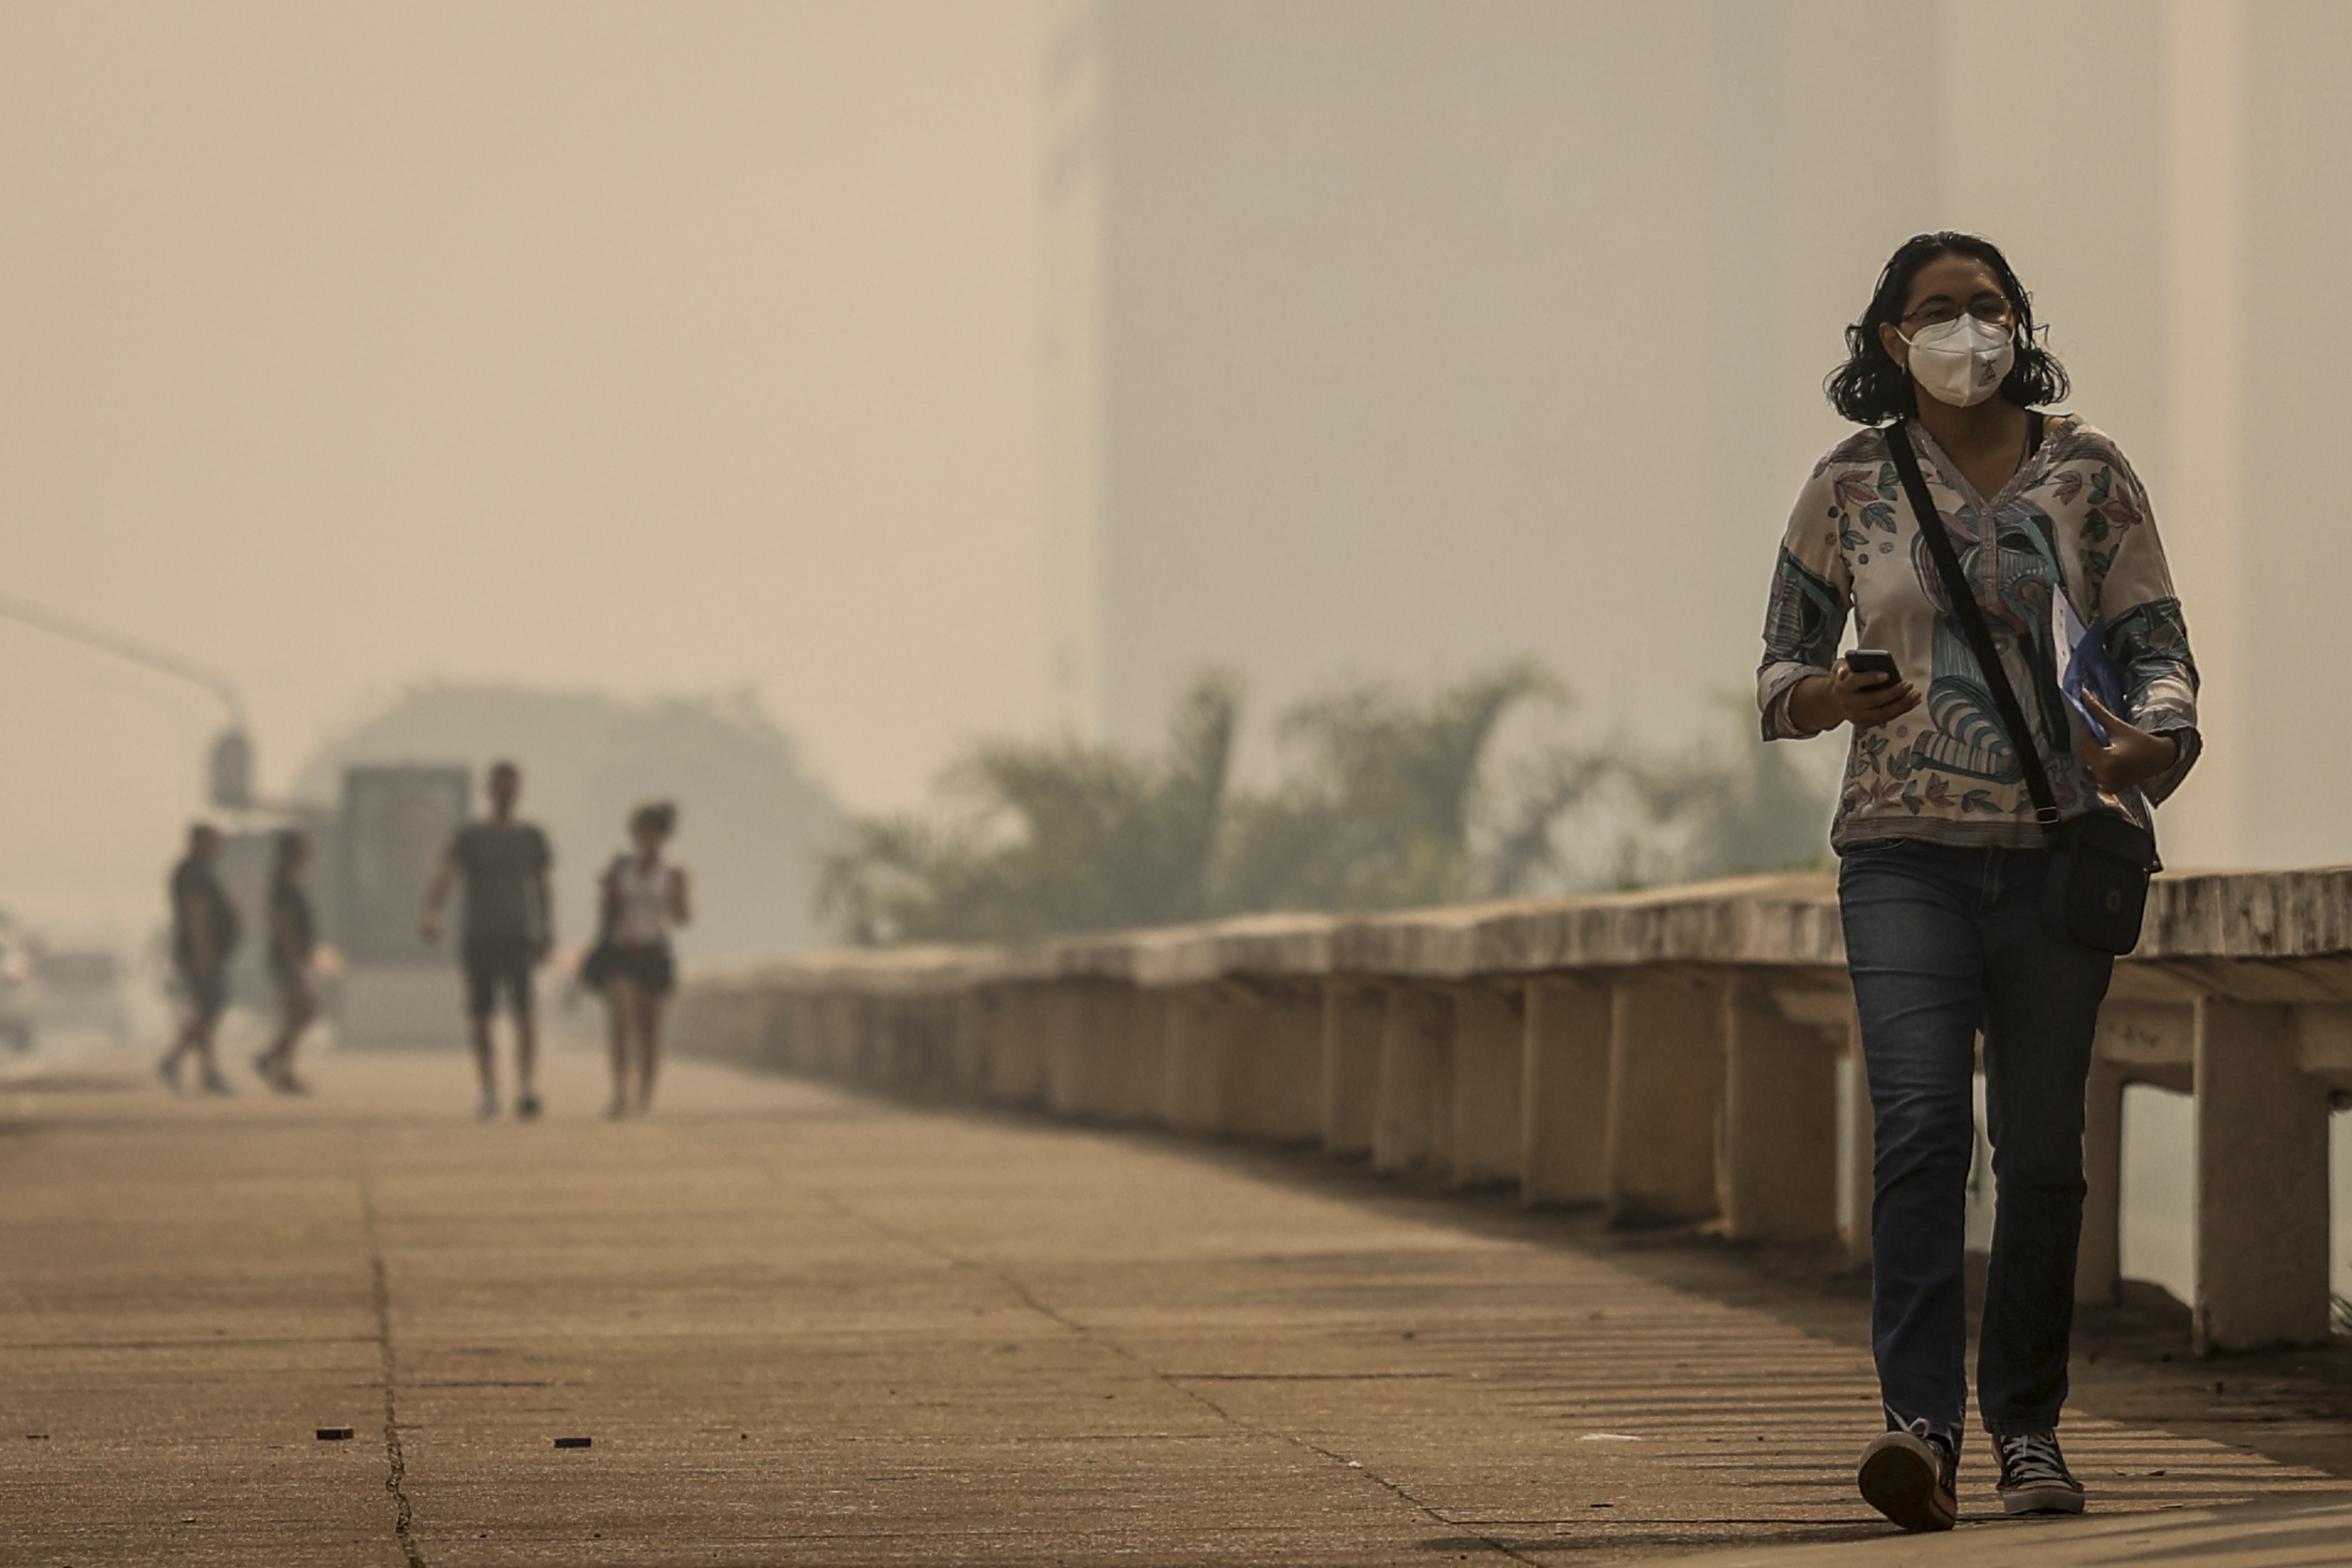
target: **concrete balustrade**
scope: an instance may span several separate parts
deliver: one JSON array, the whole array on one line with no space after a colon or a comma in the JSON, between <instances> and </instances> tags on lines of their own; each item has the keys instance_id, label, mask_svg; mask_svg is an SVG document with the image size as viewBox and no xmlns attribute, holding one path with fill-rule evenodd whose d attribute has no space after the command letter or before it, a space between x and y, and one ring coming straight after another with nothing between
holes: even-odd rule
<instances>
[{"instance_id":1,"label":"concrete balustrade","mask_svg":"<svg viewBox=\"0 0 2352 1568\"><path fill-rule=\"evenodd\" d=\"M1737 1241L1834 1244L1843 1210L1852 1256L1868 1256L1869 1124L1832 879L1812 874L1748 879L1603 898L1471 906L1361 919L1274 916L995 949L940 947L817 952L784 963L690 973L675 1020L680 1048L906 1094L1218 1137L1293 1142L1465 1188L1515 1186L1528 1204L1598 1205L1622 1226L1707 1223ZM2352 1094L2352 868L2160 877L2140 951L2120 963L2101 1026L2086 1104L2086 1204L2077 1294L2111 1301L2118 1286L2123 1093L2134 1082L2193 1093L2197 1250L2195 1336L2202 1351L2319 1342L2329 1333L2328 1117L2336 1096Z\"/></svg>"}]
</instances>

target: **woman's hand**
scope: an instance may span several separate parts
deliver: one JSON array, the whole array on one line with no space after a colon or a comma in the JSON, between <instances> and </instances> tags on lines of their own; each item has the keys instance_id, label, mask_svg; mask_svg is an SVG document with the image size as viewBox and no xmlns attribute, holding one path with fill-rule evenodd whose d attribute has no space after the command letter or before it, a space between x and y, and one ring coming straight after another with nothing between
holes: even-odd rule
<instances>
[{"instance_id":1,"label":"woman's hand","mask_svg":"<svg viewBox=\"0 0 2352 1568\"><path fill-rule=\"evenodd\" d=\"M1856 673L1840 658L1827 674L1808 677L1790 692L1789 715L1804 730L1818 732L1835 727L1839 722L1851 722L1859 730L1885 724L1914 710L1922 700L1916 689L1906 681L1889 680L1880 673Z\"/></svg>"},{"instance_id":2,"label":"woman's hand","mask_svg":"<svg viewBox=\"0 0 2352 1568\"><path fill-rule=\"evenodd\" d=\"M2085 725L2078 734L2078 751L2103 789L2113 795L2137 785L2167 771L2179 760L2179 745L2173 739L2147 732L2114 715L2087 689L2084 700L2109 732L2109 742L2102 746Z\"/></svg>"}]
</instances>

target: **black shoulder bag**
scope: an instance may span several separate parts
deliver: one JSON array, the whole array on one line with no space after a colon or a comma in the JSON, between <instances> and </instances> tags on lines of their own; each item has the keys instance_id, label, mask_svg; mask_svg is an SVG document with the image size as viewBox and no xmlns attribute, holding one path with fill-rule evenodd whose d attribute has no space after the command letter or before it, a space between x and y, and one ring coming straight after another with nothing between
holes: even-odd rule
<instances>
[{"instance_id":1,"label":"black shoulder bag","mask_svg":"<svg viewBox=\"0 0 2352 1568\"><path fill-rule=\"evenodd\" d=\"M2143 921L2149 878L2160 867L2152 836L2127 817L2099 810L2063 823L2032 733L1975 595L1934 506L1904 421L1886 429L1888 448L1958 620L1994 700L2053 856L2041 909L2042 924L2051 932L2107 954L2126 954L2137 945Z\"/></svg>"},{"instance_id":2,"label":"black shoulder bag","mask_svg":"<svg viewBox=\"0 0 2352 1568\"><path fill-rule=\"evenodd\" d=\"M596 941L580 963L579 979L587 989L601 990L618 964L621 955L615 937L618 911L614 880L626 863L626 854L616 857L599 882L599 912Z\"/></svg>"}]
</instances>

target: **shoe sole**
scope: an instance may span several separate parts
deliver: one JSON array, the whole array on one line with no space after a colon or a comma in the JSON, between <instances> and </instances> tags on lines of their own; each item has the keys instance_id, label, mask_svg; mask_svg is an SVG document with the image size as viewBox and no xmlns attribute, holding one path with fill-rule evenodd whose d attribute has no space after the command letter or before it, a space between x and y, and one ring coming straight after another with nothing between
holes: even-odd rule
<instances>
[{"instance_id":1,"label":"shoe sole","mask_svg":"<svg viewBox=\"0 0 2352 1568\"><path fill-rule=\"evenodd\" d=\"M1949 1531L1956 1525L1957 1510L1937 1484L1937 1465L1905 1440L1906 1434L1889 1433L1866 1447L1858 1468L1857 1480L1864 1500L1905 1531L1922 1533Z\"/></svg>"},{"instance_id":2,"label":"shoe sole","mask_svg":"<svg viewBox=\"0 0 2352 1568\"><path fill-rule=\"evenodd\" d=\"M2032 1513L2079 1514L2084 1511L2085 1499L2081 1489L2055 1485L2046 1485L2000 1491L2004 1512L2011 1515Z\"/></svg>"}]
</instances>

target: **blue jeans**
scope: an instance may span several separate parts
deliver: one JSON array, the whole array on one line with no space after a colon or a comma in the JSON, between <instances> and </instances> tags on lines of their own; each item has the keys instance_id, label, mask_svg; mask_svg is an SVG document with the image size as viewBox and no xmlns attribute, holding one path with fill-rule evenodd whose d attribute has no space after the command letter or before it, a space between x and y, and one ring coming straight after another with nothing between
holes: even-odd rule
<instances>
[{"instance_id":1,"label":"blue jeans","mask_svg":"<svg viewBox=\"0 0 2352 1568\"><path fill-rule=\"evenodd\" d=\"M2064 1401L2084 1180L2082 1146L2086 1082L2097 1016L2110 980L2113 959L2043 930L2037 910L2051 856L2044 850L1957 847L1920 841L1883 839L1851 844L1841 853L1840 900L1874 1120L1873 1347L1889 1423L1942 1436L1957 1450L1966 1411L1964 1253L1965 1188L1973 1156L1975 1037L1981 1028L1998 1204L1979 1349L1979 1405L1984 1430L2001 1436L2053 1429Z\"/></svg>"}]
</instances>

